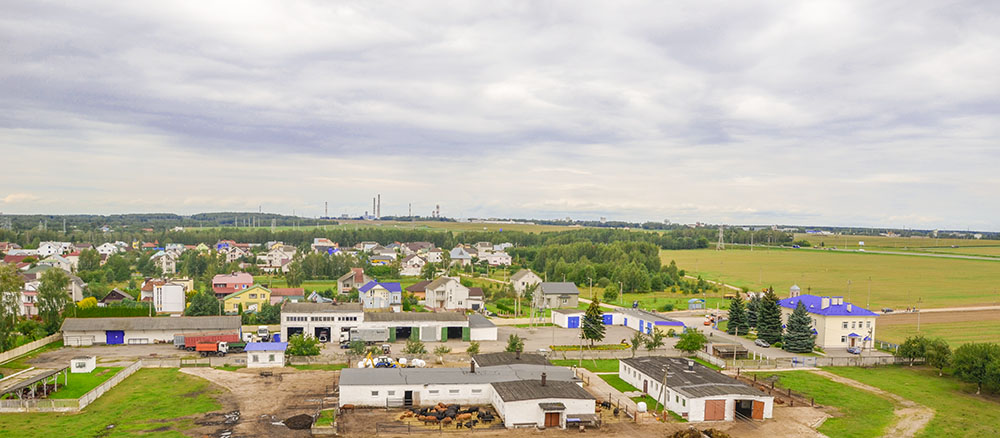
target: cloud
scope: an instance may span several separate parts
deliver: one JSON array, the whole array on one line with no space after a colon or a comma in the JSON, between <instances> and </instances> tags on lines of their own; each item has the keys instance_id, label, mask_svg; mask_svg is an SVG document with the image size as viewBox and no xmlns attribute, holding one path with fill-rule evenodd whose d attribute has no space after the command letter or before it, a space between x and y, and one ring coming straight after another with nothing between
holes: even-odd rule
<instances>
[{"instance_id":1,"label":"cloud","mask_svg":"<svg viewBox=\"0 0 1000 438\"><path fill-rule=\"evenodd\" d=\"M9 194L0 200L1 201L6 204L29 203L40 199L38 197L28 193L13 193Z\"/></svg>"},{"instance_id":2,"label":"cloud","mask_svg":"<svg viewBox=\"0 0 1000 438\"><path fill-rule=\"evenodd\" d=\"M4 203L9 212L81 212L255 210L320 215L327 200L338 213L362 214L375 194L383 193L383 213L428 212L438 203L449 216L564 217L745 223L812 223L898 227L903 220L935 227L1000 229L1000 203L982 202L1000 190L997 180L1000 93L997 20L1000 5L977 3L822 1L800 2L760 1L736 4L631 2L583 7L573 2L426 3L182 2L147 4L104 2L93 5L29 2L8 4L0 21L0 145L5 164L0 186L14 193L33 193L47 203Z\"/></svg>"}]
</instances>

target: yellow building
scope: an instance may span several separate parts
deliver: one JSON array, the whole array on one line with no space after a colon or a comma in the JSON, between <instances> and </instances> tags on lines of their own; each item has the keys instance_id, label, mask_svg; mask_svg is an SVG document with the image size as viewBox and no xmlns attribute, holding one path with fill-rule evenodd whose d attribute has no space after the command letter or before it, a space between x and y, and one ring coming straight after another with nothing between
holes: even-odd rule
<instances>
[{"instance_id":1,"label":"yellow building","mask_svg":"<svg viewBox=\"0 0 1000 438\"><path fill-rule=\"evenodd\" d=\"M240 304L245 312L255 312L259 311L264 303L270 303L271 290L259 285L255 285L249 288L237 291L228 295L223 298L224 308L224 313L238 313Z\"/></svg>"}]
</instances>

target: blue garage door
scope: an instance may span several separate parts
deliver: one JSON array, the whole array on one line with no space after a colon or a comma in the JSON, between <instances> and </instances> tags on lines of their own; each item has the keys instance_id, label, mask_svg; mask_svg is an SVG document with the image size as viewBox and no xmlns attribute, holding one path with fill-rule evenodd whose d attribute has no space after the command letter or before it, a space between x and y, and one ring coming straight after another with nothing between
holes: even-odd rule
<instances>
[{"instance_id":1,"label":"blue garage door","mask_svg":"<svg viewBox=\"0 0 1000 438\"><path fill-rule=\"evenodd\" d=\"M603 324L606 325L612 325L613 323L613 315L611 314L604 314L603 317Z\"/></svg>"},{"instance_id":2,"label":"blue garage door","mask_svg":"<svg viewBox=\"0 0 1000 438\"><path fill-rule=\"evenodd\" d=\"M568 328L579 328L580 322L580 317L578 316L570 316L572 317L568 317Z\"/></svg>"},{"instance_id":3,"label":"blue garage door","mask_svg":"<svg viewBox=\"0 0 1000 438\"><path fill-rule=\"evenodd\" d=\"M648 322L647 321L646 332L647 334L651 334L652 332L652 323Z\"/></svg>"},{"instance_id":4,"label":"blue garage door","mask_svg":"<svg viewBox=\"0 0 1000 438\"><path fill-rule=\"evenodd\" d=\"M106 344L110 345L124 344L124 331L106 331Z\"/></svg>"}]
</instances>

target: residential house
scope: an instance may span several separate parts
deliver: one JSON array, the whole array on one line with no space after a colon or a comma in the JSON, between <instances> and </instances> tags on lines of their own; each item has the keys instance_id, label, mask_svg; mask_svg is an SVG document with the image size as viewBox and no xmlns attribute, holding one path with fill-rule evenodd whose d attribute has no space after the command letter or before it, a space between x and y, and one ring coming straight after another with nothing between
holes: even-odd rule
<instances>
[{"instance_id":1,"label":"residential house","mask_svg":"<svg viewBox=\"0 0 1000 438\"><path fill-rule=\"evenodd\" d=\"M225 254L227 263L232 263L236 262L245 257L251 255L250 251L246 248L239 246L230 246L223 249L218 252Z\"/></svg>"},{"instance_id":2,"label":"residential house","mask_svg":"<svg viewBox=\"0 0 1000 438\"><path fill-rule=\"evenodd\" d=\"M454 248L449 253L452 265L464 266L468 266L472 264L472 257L468 251L464 247L458 246Z\"/></svg>"},{"instance_id":3,"label":"residential house","mask_svg":"<svg viewBox=\"0 0 1000 438\"><path fill-rule=\"evenodd\" d=\"M56 254L57 255L52 255L42 260L37 264L42 265L48 265L54 267L59 268L67 272L73 272L73 263L68 259L60 255Z\"/></svg>"},{"instance_id":4,"label":"residential house","mask_svg":"<svg viewBox=\"0 0 1000 438\"><path fill-rule=\"evenodd\" d=\"M432 282L428 280L422 280L405 288L405 290L418 300L424 300L426 296L425 294L426 286Z\"/></svg>"},{"instance_id":5,"label":"residential house","mask_svg":"<svg viewBox=\"0 0 1000 438\"><path fill-rule=\"evenodd\" d=\"M370 241L363 241L354 246L356 249L362 252L368 252L380 245L376 242Z\"/></svg>"},{"instance_id":6,"label":"residential house","mask_svg":"<svg viewBox=\"0 0 1000 438\"><path fill-rule=\"evenodd\" d=\"M153 299L154 307L157 312L170 313L180 313L184 311L186 307L186 298L184 286L173 283L165 283L165 284L154 286L153 291Z\"/></svg>"},{"instance_id":7,"label":"residential house","mask_svg":"<svg viewBox=\"0 0 1000 438\"><path fill-rule=\"evenodd\" d=\"M579 291L576 285L571 282L541 282L534 295L536 305L540 308L576 308L578 304Z\"/></svg>"},{"instance_id":8,"label":"residential house","mask_svg":"<svg viewBox=\"0 0 1000 438\"><path fill-rule=\"evenodd\" d=\"M298 249L293 246L280 244L272 247L268 252L257 256L257 263L259 268L265 272L280 272L284 273L288 272L290 265Z\"/></svg>"},{"instance_id":9,"label":"residential house","mask_svg":"<svg viewBox=\"0 0 1000 438\"><path fill-rule=\"evenodd\" d=\"M167 281L162 279L154 278L149 278L151 279L146 279L140 289L140 294L139 301L150 301L153 299L154 293L156 287L161 286L167 283Z\"/></svg>"},{"instance_id":10,"label":"residential house","mask_svg":"<svg viewBox=\"0 0 1000 438\"><path fill-rule=\"evenodd\" d=\"M773 417L773 396L686 358L657 356L647 356L623 359L619 363L619 377L673 412L691 422L714 421L733 421L739 418L762 420Z\"/></svg>"},{"instance_id":11,"label":"residential house","mask_svg":"<svg viewBox=\"0 0 1000 438\"><path fill-rule=\"evenodd\" d=\"M779 300L783 320L787 324L788 318L800 302L805 306L812 321L812 327L816 345L825 350L844 349L855 347L862 348L872 348L875 334L877 315L869 310L844 301L843 297L825 297L803 294Z\"/></svg>"},{"instance_id":12,"label":"residential house","mask_svg":"<svg viewBox=\"0 0 1000 438\"><path fill-rule=\"evenodd\" d=\"M425 297L424 302L426 307L438 310L447 310L468 309L472 307L469 301L469 288L462 285L458 279L450 277L441 277L428 284L425 288Z\"/></svg>"},{"instance_id":13,"label":"residential house","mask_svg":"<svg viewBox=\"0 0 1000 438\"><path fill-rule=\"evenodd\" d=\"M68 253L63 256L70 264L71 270L68 272L75 272L78 270L80 255L80 251L75 251Z\"/></svg>"},{"instance_id":14,"label":"residential house","mask_svg":"<svg viewBox=\"0 0 1000 438\"><path fill-rule=\"evenodd\" d=\"M395 260L395 256L376 255L372 255L369 259L369 263L373 266L387 266L392 264Z\"/></svg>"},{"instance_id":15,"label":"residential house","mask_svg":"<svg viewBox=\"0 0 1000 438\"><path fill-rule=\"evenodd\" d=\"M506 242L504 243L494 245L493 250L493 252L506 252L507 249L512 247L514 246L511 242Z\"/></svg>"},{"instance_id":16,"label":"residential house","mask_svg":"<svg viewBox=\"0 0 1000 438\"><path fill-rule=\"evenodd\" d=\"M337 282L338 286L338 291L341 293L348 293L352 289L360 289L360 287L372 281L374 279L367 275L362 268L351 268L350 272L347 273L338 278Z\"/></svg>"},{"instance_id":17,"label":"residential house","mask_svg":"<svg viewBox=\"0 0 1000 438\"><path fill-rule=\"evenodd\" d=\"M156 265L162 274L166 275L175 274L176 272L176 258L172 253L164 251L159 251L151 257L150 261Z\"/></svg>"},{"instance_id":18,"label":"residential house","mask_svg":"<svg viewBox=\"0 0 1000 438\"><path fill-rule=\"evenodd\" d=\"M398 282L390 282L382 283L374 280L362 286L359 290L361 300L365 311L372 310L390 309L394 311L401 311L402 297L402 288Z\"/></svg>"},{"instance_id":19,"label":"residential house","mask_svg":"<svg viewBox=\"0 0 1000 438\"><path fill-rule=\"evenodd\" d=\"M244 312L250 313L259 311L264 303L270 304L271 296L271 291L260 285L255 285L246 289L239 290L223 297L223 308L225 313L238 313L241 305Z\"/></svg>"},{"instance_id":20,"label":"residential house","mask_svg":"<svg viewBox=\"0 0 1000 438\"><path fill-rule=\"evenodd\" d=\"M38 257L43 258L55 255L60 255L66 252L69 252L72 247L72 244L68 242L63 242L48 241L39 243L38 252Z\"/></svg>"},{"instance_id":21,"label":"residential house","mask_svg":"<svg viewBox=\"0 0 1000 438\"><path fill-rule=\"evenodd\" d=\"M339 248L339 244L330 240L326 238L314 238L314 242L312 243L311 248L314 253L331 254L335 253Z\"/></svg>"},{"instance_id":22,"label":"residential house","mask_svg":"<svg viewBox=\"0 0 1000 438\"><path fill-rule=\"evenodd\" d=\"M423 268L427 263L420 255L412 254L403 259L401 266L400 275L403 276L419 276Z\"/></svg>"},{"instance_id":23,"label":"residential house","mask_svg":"<svg viewBox=\"0 0 1000 438\"><path fill-rule=\"evenodd\" d=\"M209 252L211 249L208 245L202 242L195 246L195 250L200 253Z\"/></svg>"},{"instance_id":24,"label":"residential house","mask_svg":"<svg viewBox=\"0 0 1000 438\"><path fill-rule=\"evenodd\" d=\"M492 252L481 256L482 259L487 261L490 266L510 266L512 263L512 259L510 255L504 252Z\"/></svg>"},{"instance_id":25,"label":"residential house","mask_svg":"<svg viewBox=\"0 0 1000 438\"><path fill-rule=\"evenodd\" d=\"M444 251L439 248L433 247L435 248L430 248L427 252L426 257L426 261L430 263L440 263L443 261L443 257Z\"/></svg>"},{"instance_id":26,"label":"residential house","mask_svg":"<svg viewBox=\"0 0 1000 438\"><path fill-rule=\"evenodd\" d=\"M277 305L283 302L297 302L304 301L305 299L304 289L300 287L298 288L270 288L271 294L271 299L270 301L272 305Z\"/></svg>"},{"instance_id":27,"label":"residential house","mask_svg":"<svg viewBox=\"0 0 1000 438\"><path fill-rule=\"evenodd\" d=\"M405 244L401 248L404 255L422 254L426 254L430 249L435 248L433 244L429 242L410 242Z\"/></svg>"},{"instance_id":28,"label":"residential house","mask_svg":"<svg viewBox=\"0 0 1000 438\"><path fill-rule=\"evenodd\" d=\"M372 254L372 258L379 257L383 257L388 258L391 260L397 260L398 254L395 249L385 247L381 246L376 246L369 250L370 254Z\"/></svg>"},{"instance_id":29,"label":"residential house","mask_svg":"<svg viewBox=\"0 0 1000 438\"><path fill-rule=\"evenodd\" d=\"M242 272L237 272L230 274L220 274L213 277L212 284L213 291L218 298L222 298L237 291L246 289L252 286L254 282L253 278L250 274Z\"/></svg>"},{"instance_id":30,"label":"residential house","mask_svg":"<svg viewBox=\"0 0 1000 438\"><path fill-rule=\"evenodd\" d=\"M10 242L0 242L0 253L6 253L12 250L22 249L21 248L18 244Z\"/></svg>"},{"instance_id":31,"label":"residential house","mask_svg":"<svg viewBox=\"0 0 1000 438\"><path fill-rule=\"evenodd\" d=\"M104 307L109 304L119 302L125 300L125 299L134 300L133 296L116 288L110 291L107 295L98 302L98 307Z\"/></svg>"},{"instance_id":32,"label":"residential house","mask_svg":"<svg viewBox=\"0 0 1000 438\"><path fill-rule=\"evenodd\" d=\"M529 287L538 284L542 282L542 278L528 269L522 269L510 277L510 281L516 294L519 296L523 295Z\"/></svg>"},{"instance_id":33,"label":"residential house","mask_svg":"<svg viewBox=\"0 0 1000 438\"><path fill-rule=\"evenodd\" d=\"M328 298L321 295L316 291L312 291L306 299L307 302L318 303L334 303L335 299Z\"/></svg>"},{"instance_id":34,"label":"residential house","mask_svg":"<svg viewBox=\"0 0 1000 438\"><path fill-rule=\"evenodd\" d=\"M478 242L473 246L481 259L485 255L492 253L494 247L492 243L488 242Z\"/></svg>"},{"instance_id":35,"label":"residential house","mask_svg":"<svg viewBox=\"0 0 1000 438\"><path fill-rule=\"evenodd\" d=\"M475 311L479 311L485 307L485 296L484 292L482 288L476 287L470 287L469 290L468 297L467 308Z\"/></svg>"}]
</instances>

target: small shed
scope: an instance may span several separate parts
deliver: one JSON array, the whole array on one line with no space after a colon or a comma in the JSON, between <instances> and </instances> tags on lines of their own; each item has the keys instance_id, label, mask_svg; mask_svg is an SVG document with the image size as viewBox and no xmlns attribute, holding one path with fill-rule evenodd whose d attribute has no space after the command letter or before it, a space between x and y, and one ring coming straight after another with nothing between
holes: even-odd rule
<instances>
[{"instance_id":1,"label":"small shed","mask_svg":"<svg viewBox=\"0 0 1000 438\"><path fill-rule=\"evenodd\" d=\"M552 309L551 314L551 322L556 326L564 328L579 328L580 326L584 311L577 309Z\"/></svg>"},{"instance_id":2,"label":"small shed","mask_svg":"<svg viewBox=\"0 0 1000 438\"><path fill-rule=\"evenodd\" d=\"M474 313L474 314L469 315L470 341L495 340L499 337L498 336L497 326L483 315Z\"/></svg>"},{"instance_id":3,"label":"small shed","mask_svg":"<svg viewBox=\"0 0 1000 438\"><path fill-rule=\"evenodd\" d=\"M507 428L527 427L550 428L566 428L567 423L576 424L583 422L596 424L595 407L595 397L574 382L547 380L544 372L539 380L521 380L491 383L495 393L492 399L494 405Z\"/></svg>"},{"instance_id":4,"label":"small shed","mask_svg":"<svg viewBox=\"0 0 1000 438\"><path fill-rule=\"evenodd\" d=\"M96 367L96 356L79 356L71 359L71 365L70 367L71 373L91 373Z\"/></svg>"},{"instance_id":5,"label":"small shed","mask_svg":"<svg viewBox=\"0 0 1000 438\"><path fill-rule=\"evenodd\" d=\"M691 298L693 299L688 300L688 310L701 310L705 308L705 300L696 298Z\"/></svg>"},{"instance_id":6,"label":"small shed","mask_svg":"<svg viewBox=\"0 0 1000 438\"><path fill-rule=\"evenodd\" d=\"M245 348L247 355L247 359L246 363L248 368L268 367L282 367L286 364L284 358L287 347L287 342L253 342L247 344Z\"/></svg>"}]
</instances>

